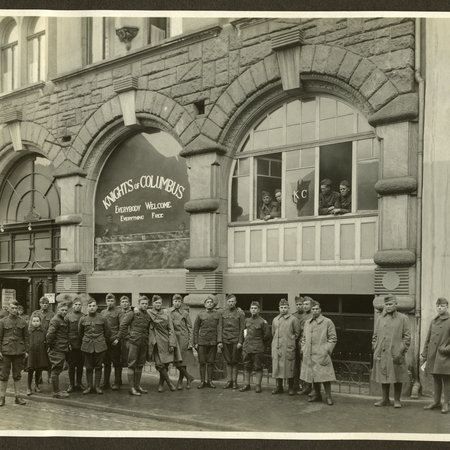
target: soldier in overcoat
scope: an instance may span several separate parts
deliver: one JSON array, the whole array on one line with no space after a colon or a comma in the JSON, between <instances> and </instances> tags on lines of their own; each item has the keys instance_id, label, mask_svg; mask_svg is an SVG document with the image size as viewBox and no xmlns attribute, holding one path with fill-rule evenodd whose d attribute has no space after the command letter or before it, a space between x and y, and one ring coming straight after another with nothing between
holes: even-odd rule
<instances>
[{"instance_id":1,"label":"soldier in overcoat","mask_svg":"<svg viewBox=\"0 0 450 450\"><path fill-rule=\"evenodd\" d=\"M170 363L175 363L182 360L181 354L177 346L177 341L170 312L162 309L162 298L158 295L152 296L152 309L146 311L151 319L149 335L149 360L155 362L155 367L160 374L158 392L164 392L163 384L166 382L171 391L175 391L176 388L169 378L168 369Z\"/></svg>"},{"instance_id":2,"label":"soldier in overcoat","mask_svg":"<svg viewBox=\"0 0 450 450\"><path fill-rule=\"evenodd\" d=\"M129 390L130 395L141 396L142 393L148 393L148 391L142 388L140 384L143 368L147 359L148 349L149 330L151 319L147 311L149 304L149 299L145 296L140 296L137 309L129 311L120 322L119 332L115 340L116 344L128 335L128 341L127 370Z\"/></svg>"},{"instance_id":3,"label":"soldier in overcoat","mask_svg":"<svg viewBox=\"0 0 450 450\"><path fill-rule=\"evenodd\" d=\"M297 342L295 359L294 376L294 390L298 392L300 388L300 383L301 361L301 351L300 340L304 325L305 316L303 308L303 297L299 296L295 296L295 302L296 310L292 315L299 320L300 324L300 336Z\"/></svg>"},{"instance_id":4,"label":"soldier in overcoat","mask_svg":"<svg viewBox=\"0 0 450 450\"><path fill-rule=\"evenodd\" d=\"M15 300L10 302L9 307L9 315L0 320L0 407L5 406L5 399L8 382L11 370L14 382L15 398L15 404L24 405L27 403L20 397L20 387L21 373L24 367L24 357L28 357L29 347L29 339L28 326L26 322L18 316L18 309L19 303Z\"/></svg>"},{"instance_id":5,"label":"soldier in overcoat","mask_svg":"<svg viewBox=\"0 0 450 450\"><path fill-rule=\"evenodd\" d=\"M190 365L197 364L193 354L193 329L191 320L188 312L182 308L182 296L176 293L172 298L172 306L170 309L170 313L177 341L177 346L181 354L181 360L176 365L179 372L179 377L177 385L177 389L182 390L183 377L187 379L187 389L191 388L194 377L187 371L187 366Z\"/></svg>"},{"instance_id":6,"label":"soldier in overcoat","mask_svg":"<svg viewBox=\"0 0 450 450\"><path fill-rule=\"evenodd\" d=\"M397 301L394 295L390 294L384 297L385 306L382 313L376 322L372 340L373 356L372 380L376 382L381 383L383 395L382 399L374 404L376 406L387 406L391 404L389 397L390 384L394 383L394 408L402 408L400 400L402 388L402 384L409 381L405 355L410 345L411 336L409 320L407 316L397 311Z\"/></svg>"},{"instance_id":7,"label":"soldier in overcoat","mask_svg":"<svg viewBox=\"0 0 450 450\"><path fill-rule=\"evenodd\" d=\"M294 372L296 349L297 342L300 336L300 322L293 315L289 313L289 302L285 299L281 299L279 303L279 308L280 314L275 317L272 322L272 377L276 378L277 386L271 393L276 394L283 393L283 379L288 379L289 395L294 395Z\"/></svg>"},{"instance_id":8,"label":"soldier in overcoat","mask_svg":"<svg viewBox=\"0 0 450 450\"><path fill-rule=\"evenodd\" d=\"M337 337L335 327L332 321L321 314L321 307L320 303L315 301L312 306L312 317L305 321L301 343L303 359L301 371L301 379L313 385L314 389L314 395L307 400L310 402L317 402L322 401L320 390L320 383L323 383L326 396L326 403L330 406L334 404L331 395L331 381L336 381L331 355L337 341Z\"/></svg>"},{"instance_id":9,"label":"soldier in overcoat","mask_svg":"<svg viewBox=\"0 0 450 450\"><path fill-rule=\"evenodd\" d=\"M222 389L234 388L232 389L238 389L237 379L238 369L238 363L242 361L242 356L241 352L244 336L243 337L244 329L245 315L243 311L236 308L237 300L234 294L227 294L227 307L222 313L222 342L217 346L222 349L223 358L226 364L227 372L227 382Z\"/></svg>"},{"instance_id":10,"label":"soldier in overcoat","mask_svg":"<svg viewBox=\"0 0 450 450\"><path fill-rule=\"evenodd\" d=\"M270 328L267 322L259 315L260 309L259 302L253 301L250 306L250 317L245 319L244 325L245 335L243 346L244 378L244 385L240 390L241 393L251 389L250 385L251 371L255 370L255 380L256 384L255 393L261 393L261 383L263 375L263 356L265 348L265 344L270 340L271 336Z\"/></svg>"},{"instance_id":11,"label":"soldier in overcoat","mask_svg":"<svg viewBox=\"0 0 450 450\"><path fill-rule=\"evenodd\" d=\"M447 299L440 297L436 303L436 307L438 315L431 321L425 342L422 354L423 361L426 362L425 371L433 376L434 384L434 402L424 407L425 410L429 410L441 408L441 413L446 414L449 412L450 390L450 316L448 312L449 303ZM442 393L445 395L441 404L441 398Z\"/></svg>"},{"instance_id":12,"label":"soldier in overcoat","mask_svg":"<svg viewBox=\"0 0 450 450\"><path fill-rule=\"evenodd\" d=\"M107 308L100 313L107 319L111 329L111 341L107 342L108 349L105 355L104 366L104 381L102 388L106 389L119 390L122 383L122 367L121 356L122 350L120 341L116 343L116 339L119 332L121 312L120 308L116 307L116 298L112 293L106 294L106 302ZM110 377L112 369L111 364L114 368L114 382L112 387L110 383Z\"/></svg>"},{"instance_id":13,"label":"soldier in overcoat","mask_svg":"<svg viewBox=\"0 0 450 450\"><path fill-rule=\"evenodd\" d=\"M109 324L106 318L97 313L97 305L96 300L91 298L87 302L88 314L82 317L79 322L79 333L82 340L81 350L83 354L86 369L87 387L83 392L83 396L95 391L98 394L103 394L100 384L102 373L102 367L105 354L107 350L107 341L109 341L111 336L111 332Z\"/></svg>"},{"instance_id":14,"label":"soldier in overcoat","mask_svg":"<svg viewBox=\"0 0 450 450\"><path fill-rule=\"evenodd\" d=\"M68 303L62 302L57 305L57 312L50 322L46 337L48 348L48 353L51 365L51 379L53 391L52 396L59 399L68 397L70 395L65 391L61 391L59 384L59 377L63 370L65 361L68 353L69 353L68 324L65 320L68 310Z\"/></svg>"},{"instance_id":15,"label":"soldier in overcoat","mask_svg":"<svg viewBox=\"0 0 450 450\"><path fill-rule=\"evenodd\" d=\"M122 336L121 341L121 358L122 368L127 367L128 355L129 345L128 336L128 332ZM131 311L131 304L130 299L126 296L122 296L120 299L120 306L121 312L119 318L119 331L120 329L120 324L126 315L127 313Z\"/></svg>"},{"instance_id":16,"label":"soldier in overcoat","mask_svg":"<svg viewBox=\"0 0 450 450\"><path fill-rule=\"evenodd\" d=\"M299 349L300 355L300 359L303 360L303 357L301 347L301 341L304 331L304 325L306 321L312 318L312 314L311 309L312 309L312 305L315 301L309 296L304 296L302 305L303 309L301 333ZM302 380L300 375L300 379L303 383L303 389L297 392L300 395L314 395L312 392L312 383L309 383L304 380ZM301 375L301 364L300 366L300 373Z\"/></svg>"},{"instance_id":17,"label":"soldier in overcoat","mask_svg":"<svg viewBox=\"0 0 450 450\"><path fill-rule=\"evenodd\" d=\"M213 377L214 363L217 351L217 345L222 342L222 314L218 311L214 310L215 304L215 300L212 295L208 295L204 302L205 310L196 317L194 324L194 345L198 352L198 356L200 368L200 375L201 381L197 388L201 389L205 387L215 388L216 387L212 380ZM207 381L204 380L207 373Z\"/></svg>"}]
</instances>

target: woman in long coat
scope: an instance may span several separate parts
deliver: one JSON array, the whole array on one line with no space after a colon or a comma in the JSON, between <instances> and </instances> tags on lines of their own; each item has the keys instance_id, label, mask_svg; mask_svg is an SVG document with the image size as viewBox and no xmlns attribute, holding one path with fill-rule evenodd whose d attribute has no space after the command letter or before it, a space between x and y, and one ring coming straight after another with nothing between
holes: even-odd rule
<instances>
[{"instance_id":1,"label":"woman in long coat","mask_svg":"<svg viewBox=\"0 0 450 450\"><path fill-rule=\"evenodd\" d=\"M385 304L384 310L376 322L372 340L373 356L372 380L382 384L383 398L379 401L375 403L375 406L386 406L390 405L389 394L390 384L394 382L394 407L401 408L400 398L402 389L402 384L409 381L409 377L406 364L405 355L410 345L411 334L410 329L409 320L407 316L397 311L397 302L395 296L388 295L384 298Z\"/></svg>"},{"instance_id":2,"label":"woman in long coat","mask_svg":"<svg viewBox=\"0 0 450 450\"><path fill-rule=\"evenodd\" d=\"M427 335L422 354L423 359L426 364L425 369L427 374L432 374L434 381L434 402L424 407L425 410L429 410L441 408L441 413L447 414L449 410L450 390L450 317L448 311L449 304L447 299L443 298L438 298L436 305L438 316L432 320ZM444 401L441 406L441 400L442 390L444 394Z\"/></svg>"},{"instance_id":3,"label":"woman in long coat","mask_svg":"<svg viewBox=\"0 0 450 450\"><path fill-rule=\"evenodd\" d=\"M297 318L288 313L289 305L286 299L281 299L279 305L280 314L273 319L272 326L272 333L273 337L272 344L272 377L277 379L277 388L271 392L274 394L283 393L283 379L287 378L289 385L289 395L295 395L293 383L294 383L294 374L296 351L296 345L299 338L301 325Z\"/></svg>"},{"instance_id":4,"label":"woman in long coat","mask_svg":"<svg viewBox=\"0 0 450 450\"><path fill-rule=\"evenodd\" d=\"M329 319L321 315L321 308L318 302L312 303L312 317L305 321L303 331L301 346L303 357L300 379L308 383L313 383L314 391L314 395L308 399L309 402L317 402L322 401L320 390L320 383L323 383L326 395L326 401L329 406L333 405L333 401L331 397L331 382L336 380L335 373L331 358L332 352L337 342L337 337L334 323Z\"/></svg>"},{"instance_id":5,"label":"woman in long coat","mask_svg":"<svg viewBox=\"0 0 450 450\"><path fill-rule=\"evenodd\" d=\"M164 380L172 391L176 390L168 375L168 367L170 363L175 363L182 360L181 354L177 346L177 341L170 313L166 310L162 310L162 298L155 294L152 298L152 309L147 311L151 319L149 334L149 360L155 362L155 366L160 374L160 378L158 392L163 392Z\"/></svg>"},{"instance_id":6,"label":"woman in long coat","mask_svg":"<svg viewBox=\"0 0 450 450\"><path fill-rule=\"evenodd\" d=\"M183 378L186 378L187 382L187 389L190 389L193 381L194 377L188 373L187 368L188 365L197 364L193 352L193 332L192 323L188 312L181 307L182 301L181 295L175 294L172 299L173 305L169 312L172 319L173 325L177 340L178 348L180 351L182 361L178 362L177 367L179 374L177 389L181 390Z\"/></svg>"}]
</instances>

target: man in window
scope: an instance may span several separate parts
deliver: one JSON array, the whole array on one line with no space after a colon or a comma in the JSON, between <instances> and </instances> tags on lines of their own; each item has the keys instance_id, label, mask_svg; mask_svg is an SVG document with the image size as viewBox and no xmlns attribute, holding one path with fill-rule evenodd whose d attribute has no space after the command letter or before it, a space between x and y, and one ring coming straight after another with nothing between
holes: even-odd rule
<instances>
[{"instance_id":1,"label":"man in window","mask_svg":"<svg viewBox=\"0 0 450 450\"><path fill-rule=\"evenodd\" d=\"M338 207L334 208L332 212L335 215L339 215L346 214L351 212L351 202L350 183L346 180L340 181L340 194L339 203Z\"/></svg>"},{"instance_id":2,"label":"man in window","mask_svg":"<svg viewBox=\"0 0 450 450\"><path fill-rule=\"evenodd\" d=\"M280 215L277 216L278 206L277 202L273 201L271 196L269 192L265 191L262 191L262 199L263 203L260 210L260 219L266 221L274 218L275 217L280 217Z\"/></svg>"},{"instance_id":3,"label":"man in window","mask_svg":"<svg viewBox=\"0 0 450 450\"><path fill-rule=\"evenodd\" d=\"M332 182L330 179L323 179L320 183L320 188L321 192L319 196L319 215L328 215L333 214L333 210L339 205L339 201L340 195L336 192L331 190Z\"/></svg>"},{"instance_id":4,"label":"man in window","mask_svg":"<svg viewBox=\"0 0 450 450\"><path fill-rule=\"evenodd\" d=\"M277 206L276 211L272 213L274 217L281 217L281 207L282 197L282 193L281 189L276 189L275 192L274 191Z\"/></svg>"}]
</instances>

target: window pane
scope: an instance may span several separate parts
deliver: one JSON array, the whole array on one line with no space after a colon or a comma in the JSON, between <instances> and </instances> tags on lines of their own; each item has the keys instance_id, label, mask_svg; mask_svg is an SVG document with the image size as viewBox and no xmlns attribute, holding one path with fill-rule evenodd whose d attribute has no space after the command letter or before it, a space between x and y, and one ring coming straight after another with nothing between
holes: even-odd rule
<instances>
[{"instance_id":1,"label":"window pane","mask_svg":"<svg viewBox=\"0 0 450 450\"><path fill-rule=\"evenodd\" d=\"M320 120L325 119L334 118L336 115L336 101L328 98L322 97L320 99Z\"/></svg>"},{"instance_id":2,"label":"window pane","mask_svg":"<svg viewBox=\"0 0 450 450\"><path fill-rule=\"evenodd\" d=\"M286 218L292 219L294 218L314 215L314 169L299 169L297 170L286 171L284 191Z\"/></svg>"},{"instance_id":3,"label":"window pane","mask_svg":"<svg viewBox=\"0 0 450 450\"><path fill-rule=\"evenodd\" d=\"M278 129L273 129L269 130L269 146L272 147L276 147L280 146L284 144L283 135L283 128L276 128Z\"/></svg>"},{"instance_id":4,"label":"window pane","mask_svg":"<svg viewBox=\"0 0 450 450\"><path fill-rule=\"evenodd\" d=\"M292 169L299 168L300 166L300 150L296 150L296 151L287 152L286 155L286 166L287 170Z\"/></svg>"},{"instance_id":5,"label":"window pane","mask_svg":"<svg viewBox=\"0 0 450 450\"><path fill-rule=\"evenodd\" d=\"M268 125L268 121L267 117L266 117L254 127L254 130L257 131L267 130Z\"/></svg>"},{"instance_id":6,"label":"window pane","mask_svg":"<svg viewBox=\"0 0 450 450\"><path fill-rule=\"evenodd\" d=\"M320 180L327 178L333 181L332 190L339 193L339 185L340 181L345 180L351 181L352 177L352 142L345 142L343 143L328 145L320 147Z\"/></svg>"},{"instance_id":7,"label":"window pane","mask_svg":"<svg viewBox=\"0 0 450 450\"><path fill-rule=\"evenodd\" d=\"M29 83L34 83L38 81L38 38L34 38L28 41L28 79Z\"/></svg>"},{"instance_id":8,"label":"window pane","mask_svg":"<svg viewBox=\"0 0 450 450\"><path fill-rule=\"evenodd\" d=\"M301 113L300 112L300 102L301 101L297 100L287 104L287 123L288 127L289 125L300 124Z\"/></svg>"},{"instance_id":9,"label":"window pane","mask_svg":"<svg viewBox=\"0 0 450 450\"><path fill-rule=\"evenodd\" d=\"M375 183L378 181L378 161L371 161L373 162L358 163L357 179L358 187L358 211L365 210L378 210L378 201L376 192L374 188Z\"/></svg>"},{"instance_id":10,"label":"window pane","mask_svg":"<svg viewBox=\"0 0 450 450\"><path fill-rule=\"evenodd\" d=\"M262 260L262 231L260 230L251 230L250 233L250 261L253 262L261 262Z\"/></svg>"},{"instance_id":11,"label":"window pane","mask_svg":"<svg viewBox=\"0 0 450 450\"><path fill-rule=\"evenodd\" d=\"M40 38L40 45L39 76L39 80L46 80L46 50L45 52L46 46L46 39L45 35L41 35Z\"/></svg>"},{"instance_id":12,"label":"window pane","mask_svg":"<svg viewBox=\"0 0 450 450\"><path fill-rule=\"evenodd\" d=\"M280 107L269 115L269 129L278 128L282 127L283 126L284 118L284 107Z\"/></svg>"},{"instance_id":13,"label":"window pane","mask_svg":"<svg viewBox=\"0 0 450 450\"><path fill-rule=\"evenodd\" d=\"M356 142L357 148L357 160L370 159L372 158L372 139L367 139L365 140L361 140Z\"/></svg>"},{"instance_id":14,"label":"window pane","mask_svg":"<svg viewBox=\"0 0 450 450\"><path fill-rule=\"evenodd\" d=\"M238 231L234 233L234 261L237 263L241 263L245 262L245 232L243 231Z\"/></svg>"},{"instance_id":15,"label":"window pane","mask_svg":"<svg viewBox=\"0 0 450 450\"><path fill-rule=\"evenodd\" d=\"M367 120L362 114L358 113L358 120L357 132L361 132L372 131L372 127L369 124Z\"/></svg>"},{"instance_id":16,"label":"window pane","mask_svg":"<svg viewBox=\"0 0 450 450\"><path fill-rule=\"evenodd\" d=\"M267 229L267 262L275 262L279 261L279 229Z\"/></svg>"},{"instance_id":17,"label":"window pane","mask_svg":"<svg viewBox=\"0 0 450 450\"><path fill-rule=\"evenodd\" d=\"M249 149L250 148L249 144L250 140L250 134L246 139L240 150L241 152Z\"/></svg>"},{"instance_id":18,"label":"window pane","mask_svg":"<svg viewBox=\"0 0 450 450\"><path fill-rule=\"evenodd\" d=\"M346 115L348 116L338 117L337 120L337 135L340 136L351 134L353 133L353 115Z\"/></svg>"},{"instance_id":19,"label":"window pane","mask_svg":"<svg viewBox=\"0 0 450 450\"><path fill-rule=\"evenodd\" d=\"M297 256L297 228L284 228L284 261L295 261Z\"/></svg>"},{"instance_id":20,"label":"window pane","mask_svg":"<svg viewBox=\"0 0 450 450\"><path fill-rule=\"evenodd\" d=\"M260 175L269 175L270 173L270 161L266 159L262 159L258 158L257 161L257 173Z\"/></svg>"},{"instance_id":21,"label":"window pane","mask_svg":"<svg viewBox=\"0 0 450 450\"><path fill-rule=\"evenodd\" d=\"M270 174L271 176L281 178L281 165L282 167L281 161L271 161L271 170Z\"/></svg>"},{"instance_id":22,"label":"window pane","mask_svg":"<svg viewBox=\"0 0 450 450\"><path fill-rule=\"evenodd\" d=\"M239 160L239 175L242 176L249 175L250 169L250 159L246 159L248 158Z\"/></svg>"},{"instance_id":23,"label":"window pane","mask_svg":"<svg viewBox=\"0 0 450 450\"><path fill-rule=\"evenodd\" d=\"M24 262L28 261L30 240L28 235L17 235L14 241L14 258L16 262Z\"/></svg>"},{"instance_id":24,"label":"window pane","mask_svg":"<svg viewBox=\"0 0 450 450\"><path fill-rule=\"evenodd\" d=\"M315 149L313 148L309 148L301 150L301 167L314 167L315 163Z\"/></svg>"},{"instance_id":25,"label":"window pane","mask_svg":"<svg viewBox=\"0 0 450 450\"><path fill-rule=\"evenodd\" d=\"M301 135L302 142L306 142L313 141L315 138L315 133L316 125L315 121L310 123L302 124L302 128Z\"/></svg>"},{"instance_id":26,"label":"window pane","mask_svg":"<svg viewBox=\"0 0 450 450\"><path fill-rule=\"evenodd\" d=\"M353 111L350 107L343 103L338 101L337 104L338 110L337 112L338 116L342 116L352 114L353 116Z\"/></svg>"},{"instance_id":27,"label":"window pane","mask_svg":"<svg viewBox=\"0 0 450 450\"><path fill-rule=\"evenodd\" d=\"M315 122L316 118L316 102L315 98L313 99L306 99L302 100L302 123L313 122Z\"/></svg>"},{"instance_id":28,"label":"window pane","mask_svg":"<svg viewBox=\"0 0 450 450\"><path fill-rule=\"evenodd\" d=\"M255 132L253 135L253 150L267 148L268 146L268 133L267 131L264 131L260 132Z\"/></svg>"},{"instance_id":29,"label":"window pane","mask_svg":"<svg viewBox=\"0 0 450 450\"><path fill-rule=\"evenodd\" d=\"M319 126L319 133L320 139L326 139L324 138L334 137L336 134L336 120L334 119L328 119L326 120L321 120Z\"/></svg>"},{"instance_id":30,"label":"window pane","mask_svg":"<svg viewBox=\"0 0 450 450\"><path fill-rule=\"evenodd\" d=\"M241 177L239 178L233 178L232 184L231 215L231 221L249 221L249 177Z\"/></svg>"},{"instance_id":31,"label":"window pane","mask_svg":"<svg viewBox=\"0 0 450 450\"><path fill-rule=\"evenodd\" d=\"M301 142L301 130L299 125L294 125L296 126L288 126L286 130L286 143L287 145L294 144Z\"/></svg>"}]
</instances>

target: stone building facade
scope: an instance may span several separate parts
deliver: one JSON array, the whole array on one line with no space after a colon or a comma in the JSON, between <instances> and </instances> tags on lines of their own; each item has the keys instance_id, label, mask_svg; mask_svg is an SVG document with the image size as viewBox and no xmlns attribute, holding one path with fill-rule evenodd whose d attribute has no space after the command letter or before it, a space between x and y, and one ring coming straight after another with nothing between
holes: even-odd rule
<instances>
[{"instance_id":1,"label":"stone building facade","mask_svg":"<svg viewBox=\"0 0 450 450\"><path fill-rule=\"evenodd\" d=\"M421 269L416 256L421 254L421 163L420 83L416 80L418 46L425 35L418 19L402 18L229 19L29 17L4 17L0 22L2 73L0 149L0 220L0 273L3 289L13 289L30 310L36 308L40 294L86 292L102 301L107 292L130 296L134 304L140 294L162 294L167 304L172 294L181 292L195 315L207 294L215 293L221 305L226 293L233 292L244 309L257 298L268 317L276 312L280 297L287 297L293 309L295 296L307 294L321 301L324 313L336 322L342 345L337 350L342 360L369 360L372 325L383 304L381 297L389 291L397 295L400 310L409 314L414 336L409 356L412 384L417 380L421 308ZM324 216L318 213L320 184L324 178L331 178L335 192L344 178L351 184L352 204L349 214ZM279 217L264 221L259 218L262 190L269 190L274 201L275 188L283 191ZM48 180L47 188L23 182L27 170Z\"/></svg>"}]
</instances>

